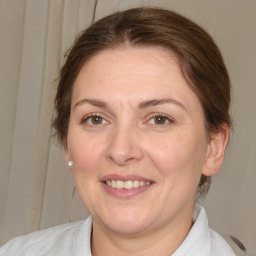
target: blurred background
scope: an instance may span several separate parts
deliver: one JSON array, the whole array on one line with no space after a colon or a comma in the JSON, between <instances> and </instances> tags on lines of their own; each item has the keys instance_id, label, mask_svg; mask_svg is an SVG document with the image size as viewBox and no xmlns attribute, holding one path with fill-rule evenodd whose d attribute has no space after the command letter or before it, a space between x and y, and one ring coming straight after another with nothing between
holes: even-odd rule
<instances>
[{"instance_id":1,"label":"blurred background","mask_svg":"<svg viewBox=\"0 0 256 256\"><path fill-rule=\"evenodd\" d=\"M226 238L238 255L244 255L244 248L229 237L231 235L241 241L249 255L256 255L256 110L256 0L217 0L213 1L197 0L118 0L0 0L0 245L15 236L60 224L81 219L88 215L75 191L72 177L66 165L62 148L51 135L51 120L53 113L53 102L58 74L64 55L79 32L96 20L115 11L140 6L157 6L173 10L190 18L206 29L213 37L220 48L229 72L233 86L232 93L233 102L231 112L234 122L234 128L221 172L213 178L213 183L207 198L199 202L206 207L211 226Z\"/></svg>"}]
</instances>

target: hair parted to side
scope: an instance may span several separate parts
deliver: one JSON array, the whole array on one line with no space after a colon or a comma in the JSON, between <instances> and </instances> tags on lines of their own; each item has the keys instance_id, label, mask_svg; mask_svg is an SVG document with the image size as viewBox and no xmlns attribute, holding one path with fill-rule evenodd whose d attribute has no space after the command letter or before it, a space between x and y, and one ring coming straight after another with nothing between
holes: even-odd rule
<instances>
[{"instance_id":1,"label":"hair parted to side","mask_svg":"<svg viewBox=\"0 0 256 256\"><path fill-rule=\"evenodd\" d=\"M229 113L230 99L230 79L222 57L218 48L209 34L196 24L188 19L172 11L158 8L135 8L124 11L115 13L104 18L94 23L80 34L67 55L65 62L60 72L60 77L55 102L56 117L53 121L53 125L60 141L65 144L68 131L68 127L70 114L72 89L75 80L82 66L91 58L104 49L126 47L136 47L159 46L169 50L177 55L181 69L191 88L198 97L204 110L206 127L209 135L218 132L222 124L231 125L231 121ZM202 174L198 189L199 195L205 195L209 189L211 178Z\"/></svg>"}]
</instances>

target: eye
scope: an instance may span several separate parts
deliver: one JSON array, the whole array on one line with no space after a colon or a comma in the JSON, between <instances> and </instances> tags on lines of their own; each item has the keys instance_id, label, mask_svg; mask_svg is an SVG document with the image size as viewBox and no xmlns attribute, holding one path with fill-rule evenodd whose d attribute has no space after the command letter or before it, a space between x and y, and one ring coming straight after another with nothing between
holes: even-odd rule
<instances>
[{"instance_id":1,"label":"eye","mask_svg":"<svg viewBox=\"0 0 256 256\"><path fill-rule=\"evenodd\" d=\"M171 123L174 121L172 120L168 117L162 114L154 114L156 115L152 115L154 116L150 118L149 122L150 124L163 125L170 123Z\"/></svg>"},{"instance_id":2,"label":"eye","mask_svg":"<svg viewBox=\"0 0 256 256\"><path fill-rule=\"evenodd\" d=\"M106 123L106 120L102 117L99 115L93 114L95 115L90 115L83 118L81 122L82 123L86 123L92 126L96 125L100 125Z\"/></svg>"}]
</instances>

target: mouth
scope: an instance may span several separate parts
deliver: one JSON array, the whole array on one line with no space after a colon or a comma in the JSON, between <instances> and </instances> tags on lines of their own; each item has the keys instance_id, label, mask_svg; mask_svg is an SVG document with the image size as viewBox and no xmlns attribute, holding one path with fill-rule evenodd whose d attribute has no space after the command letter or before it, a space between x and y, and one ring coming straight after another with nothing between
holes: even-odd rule
<instances>
[{"instance_id":1,"label":"mouth","mask_svg":"<svg viewBox=\"0 0 256 256\"><path fill-rule=\"evenodd\" d=\"M109 175L104 177L101 181L106 192L112 196L119 198L128 199L128 198L133 197L146 191L150 188L151 188L154 183L154 181L142 177L131 175L125 176L113 175Z\"/></svg>"},{"instance_id":2,"label":"mouth","mask_svg":"<svg viewBox=\"0 0 256 256\"><path fill-rule=\"evenodd\" d=\"M111 187L115 189L127 189L127 190L141 187L148 186L152 184L153 183L149 181L143 182L145 181L135 180L129 180L125 181L119 180L108 180L104 183L109 187Z\"/></svg>"}]
</instances>

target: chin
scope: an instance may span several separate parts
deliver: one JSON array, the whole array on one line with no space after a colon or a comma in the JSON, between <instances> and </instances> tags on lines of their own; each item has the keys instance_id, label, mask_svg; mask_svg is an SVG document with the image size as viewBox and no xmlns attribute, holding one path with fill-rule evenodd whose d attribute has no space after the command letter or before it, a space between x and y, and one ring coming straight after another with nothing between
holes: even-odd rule
<instances>
[{"instance_id":1,"label":"chin","mask_svg":"<svg viewBox=\"0 0 256 256\"><path fill-rule=\"evenodd\" d=\"M150 226L150 221L146 215L147 214L142 214L142 212L137 213L137 211L133 211L129 210L130 211L120 211L117 213L109 213L108 216L96 217L95 220L103 225L109 230L113 232L125 235L135 235L140 233L147 229L148 226Z\"/></svg>"},{"instance_id":2,"label":"chin","mask_svg":"<svg viewBox=\"0 0 256 256\"><path fill-rule=\"evenodd\" d=\"M125 221L120 222L118 221L108 226L106 225L107 228L113 232L124 235L129 236L137 235L137 234L141 233L147 229L147 225L143 224L144 223L139 223L135 220L131 222Z\"/></svg>"}]
</instances>

